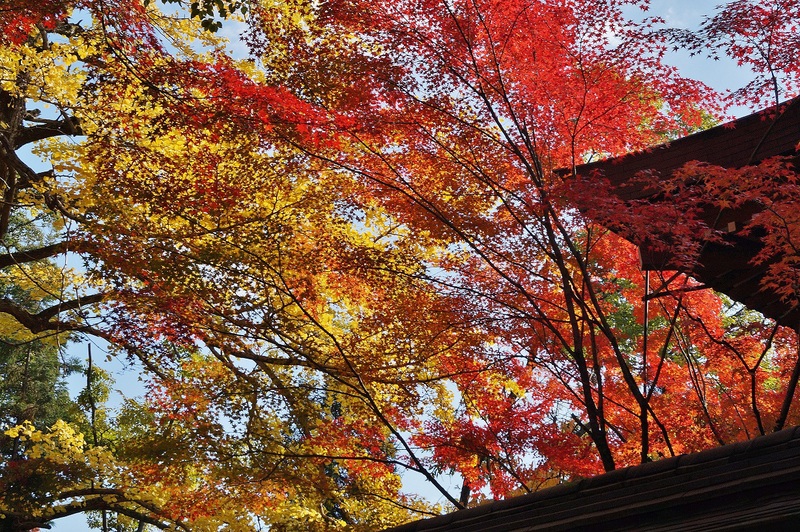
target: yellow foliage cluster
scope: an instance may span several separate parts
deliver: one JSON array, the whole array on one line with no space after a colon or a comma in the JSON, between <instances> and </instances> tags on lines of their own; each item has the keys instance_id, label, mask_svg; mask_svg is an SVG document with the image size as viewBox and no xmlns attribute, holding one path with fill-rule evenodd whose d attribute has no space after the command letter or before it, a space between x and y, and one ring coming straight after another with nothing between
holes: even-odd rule
<instances>
[{"instance_id":1,"label":"yellow foliage cluster","mask_svg":"<svg viewBox=\"0 0 800 532\"><path fill-rule=\"evenodd\" d=\"M63 421L58 421L46 431L36 430L30 422L5 430L5 436L16 439L25 452L14 462L22 473L17 475L23 484L41 479L42 484L38 492L20 494L14 478L2 480L4 488L0 494L0 516L27 516L43 523L69 515L77 508L89 510L122 510L129 517L139 516L147 522L160 523L158 527L179 530L213 531L224 530L232 532L253 530L250 516L229 506L222 508L218 514L187 521L171 515L165 507L169 501L169 487L158 483L150 484L136 472L135 467L118 460L108 448L87 445L83 435Z\"/></svg>"}]
</instances>

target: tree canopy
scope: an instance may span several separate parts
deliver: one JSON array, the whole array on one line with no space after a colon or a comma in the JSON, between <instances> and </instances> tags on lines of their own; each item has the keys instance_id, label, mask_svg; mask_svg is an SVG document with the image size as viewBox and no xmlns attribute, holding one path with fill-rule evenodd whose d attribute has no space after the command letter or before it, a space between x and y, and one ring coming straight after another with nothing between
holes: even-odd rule
<instances>
[{"instance_id":1,"label":"tree canopy","mask_svg":"<svg viewBox=\"0 0 800 532\"><path fill-rule=\"evenodd\" d=\"M651 146L702 128L720 114L722 97L663 62L669 46L695 47L700 38L767 76L743 92L758 106L766 94L781 99L797 89L796 1L732 3L695 33L665 30L644 1L622 0L328 0L204 1L12 0L0 8L0 268L0 370L4 376L0 398L0 530L29 530L80 512L100 529L269 530L373 530L625 466L751 437L799 419L792 407L798 357L797 336L678 272L659 272L652 280L638 268L636 248L575 207L575 195L591 193L605 206L612 191L576 177L575 165ZM776 183L796 183L792 162L767 160L740 193L769 207L756 223L770 251L786 257L772 280L790 298L796 294L795 193L775 194ZM62 377L82 369L65 355L65 345L84 339L107 342L113 355L136 361L145 374L147 394L113 410L106 405L113 382L89 358L83 394L70 400ZM704 187L703 195L734 202L716 192L744 180L724 168L675 177ZM662 218L664 233L697 247L685 229ZM633 224L649 224L618 206L604 212ZM439 501L413 492L414 483L429 485ZM685 214L699 198L677 194Z\"/></svg>"}]
</instances>

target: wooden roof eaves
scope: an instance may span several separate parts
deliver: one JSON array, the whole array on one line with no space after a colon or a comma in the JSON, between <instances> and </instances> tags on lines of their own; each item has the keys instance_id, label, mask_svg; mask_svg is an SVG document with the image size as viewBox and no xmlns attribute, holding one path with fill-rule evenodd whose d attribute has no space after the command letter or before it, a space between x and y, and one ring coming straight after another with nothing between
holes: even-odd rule
<instances>
[{"instance_id":1,"label":"wooden roof eaves","mask_svg":"<svg viewBox=\"0 0 800 532\"><path fill-rule=\"evenodd\" d=\"M456 530L477 532L592 529L597 530L626 529L638 520L652 528L664 516L674 516L673 526L681 522L680 508L694 510L693 518L725 521L734 518L751 518L759 522L772 520L773 515L759 515L756 508L742 508L739 517L731 515L737 508L722 508L741 497L749 498L771 486L786 485L793 493L786 494L792 505L792 512L800 512L800 485L796 481L800 472L800 427L794 427L747 441L613 471L602 475L453 513L392 528L388 532L411 532Z\"/></svg>"},{"instance_id":2,"label":"wooden roof eaves","mask_svg":"<svg viewBox=\"0 0 800 532\"><path fill-rule=\"evenodd\" d=\"M613 187L621 187L618 192L621 199L637 199L651 195L653 191L643 189L640 185L624 186L641 172L652 172L656 175L668 176L688 162L699 161L728 168L739 168L773 156L793 154L800 139L800 96L779 106L779 114L775 116L776 108L769 109L743 117L733 121L638 152L577 166L575 174L587 176L597 172L610 181Z\"/></svg>"},{"instance_id":3,"label":"wooden roof eaves","mask_svg":"<svg viewBox=\"0 0 800 532\"><path fill-rule=\"evenodd\" d=\"M791 155L797 157L797 148L800 141L800 96L780 106L779 111L773 108L641 152L576 167L576 173L585 176L600 174L610 182L616 196L624 201L644 199L655 204L664 201L654 186L646 186L643 180L636 179L643 172L649 172L657 176L668 176L691 160L729 168L740 168L772 156ZM758 240L731 234L724 237L728 245L706 245L693 271L684 271L710 287L724 293L786 326L795 327L800 319L800 308L782 300L770 290L760 285L765 266L755 267L750 263L762 247ZM624 237L645 247L640 252L642 270L660 270L685 269L675 263L668 251L649 249L646 236L635 232L632 228L621 226L609 228ZM713 228L726 232L728 227L741 228L760 207L753 205L746 205L733 210L708 206L703 215L706 222ZM739 287L741 279L750 279L754 270L760 271L760 277L745 288Z\"/></svg>"}]
</instances>

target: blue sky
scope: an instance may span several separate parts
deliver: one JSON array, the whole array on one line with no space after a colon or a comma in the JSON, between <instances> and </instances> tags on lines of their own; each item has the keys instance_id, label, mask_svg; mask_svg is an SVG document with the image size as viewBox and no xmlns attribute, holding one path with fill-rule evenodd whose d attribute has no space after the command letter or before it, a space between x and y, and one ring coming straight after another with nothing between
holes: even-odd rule
<instances>
[{"instance_id":1,"label":"blue sky","mask_svg":"<svg viewBox=\"0 0 800 532\"><path fill-rule=\"evenodd\" d=\"M684 76L702 81L712 88L719 91L735 90L745 85L750 81L752 74L746 67L739 67L732 59L722 57L719 61L714 61L702 56L691 57L688 53L680 51L668 53L667 61L678 68ZM668 27L692 29L696 29L707 15L711 15L716 11L716 7L724 3L720 0L651 0L650 13L664 18ZM736 117L743 116L757 110L742 106L732 108L729 112Z\"/></svg>"}]
</instances>

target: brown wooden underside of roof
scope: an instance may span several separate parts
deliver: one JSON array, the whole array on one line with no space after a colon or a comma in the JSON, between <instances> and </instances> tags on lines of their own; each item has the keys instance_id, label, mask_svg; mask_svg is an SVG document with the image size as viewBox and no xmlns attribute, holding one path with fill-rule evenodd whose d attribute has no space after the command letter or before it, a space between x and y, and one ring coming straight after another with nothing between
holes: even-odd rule
<instances>
[{"instance_id":1,"label":"brown wooden underside of roof","mask_svg":"<svg viewBox=\"0 0 800 532\"><path fill-rule=\"evenodd\" d=\"M659 202L653 191L633 183L633 178L643 172L651 172L656 176L668 176L688 162L698 161L729 168L741 168L772 156L797 154L795 150L800 140L800 97L787 103L782 113L774 121L768 113L757 113L723 125L638 153L576 167L578 175L591 175L598 172L608 179L622 200L649 198ZM752 260L761 248L757 239L730 235L726 245L708 243L704 247L696 269L689 273L702 283L787 326L795 328L800 324L800 309L784 302L774 293L761 285L767 266L752 266ZM702 217L709 226L724 231L741 229L755 211L751 208L721 211L716 208L708 208ZM643 270L679 269L671 265L670 253L656 253L645 246L640 249ZM645 242L647 235L633 234L632 228L614 227L614 231L634 242Z\"/></svg>"}]
</instances>

